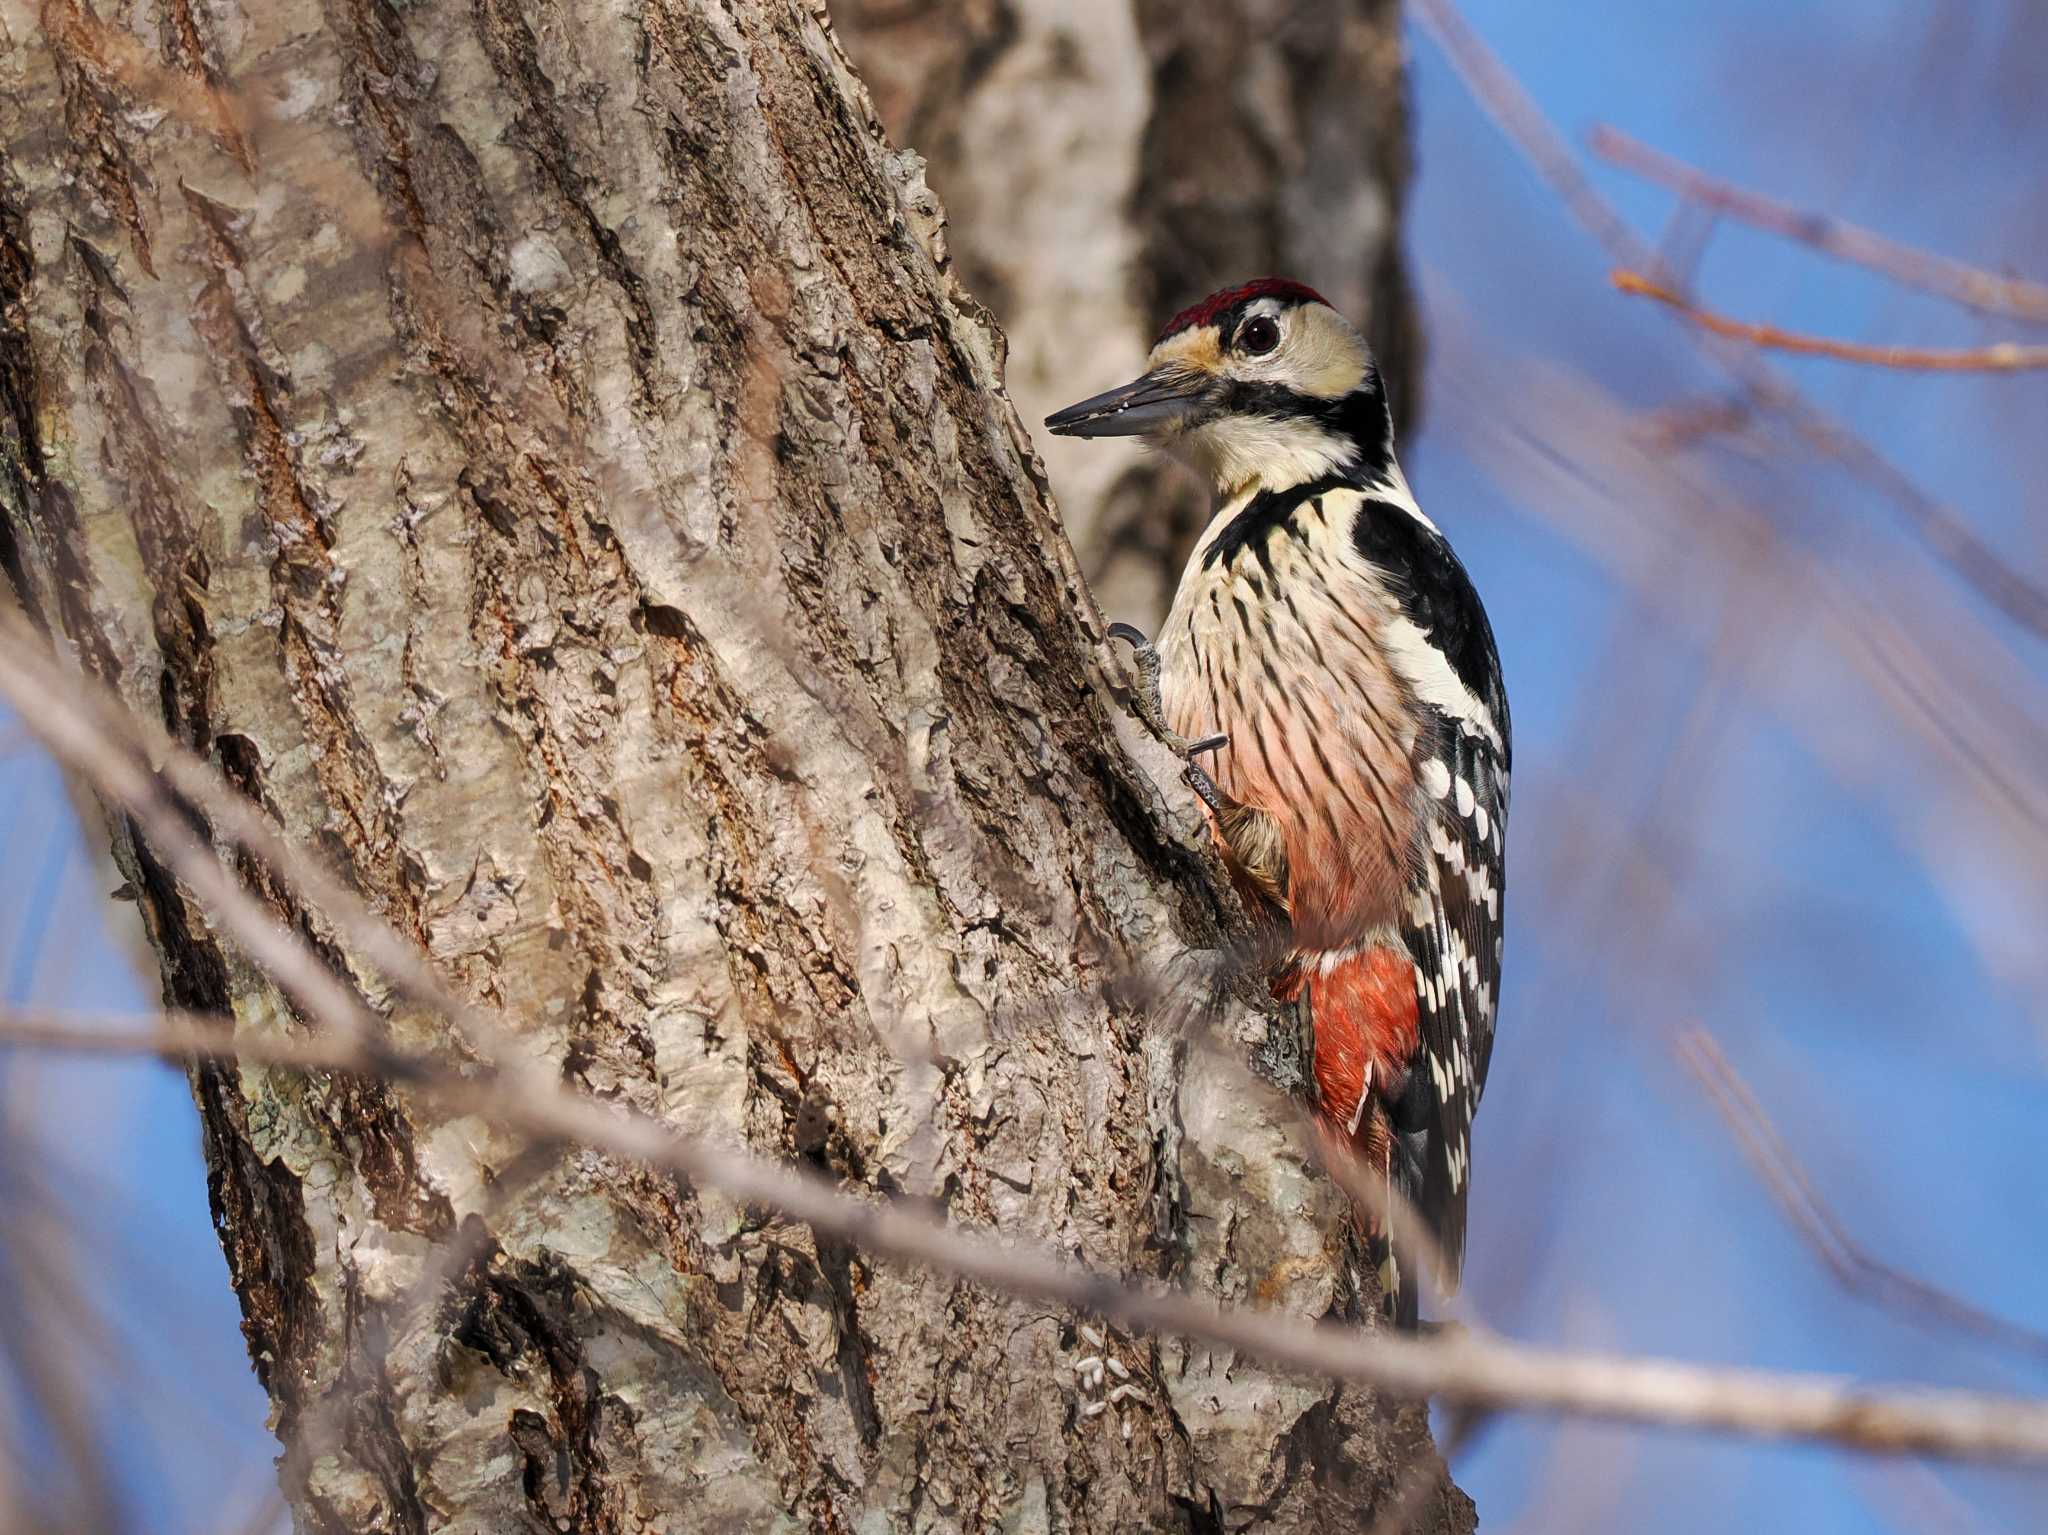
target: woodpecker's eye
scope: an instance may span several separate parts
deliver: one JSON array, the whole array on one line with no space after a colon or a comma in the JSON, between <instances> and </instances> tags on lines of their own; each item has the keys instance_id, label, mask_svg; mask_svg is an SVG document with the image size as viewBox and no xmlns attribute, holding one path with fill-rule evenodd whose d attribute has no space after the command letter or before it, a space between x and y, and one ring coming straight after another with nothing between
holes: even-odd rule
<instances>
[{"instance_id":1,"label":"woodpecker's eye","mask_svg":"<svg viewBox=\"0 0 2048 1535\"><path fill-rule=\"evenodd\" d=\"M1238 348L1249 355L1257 356L1269 353L1279 344L1280 335L1279 327L1273 317L1260 315L1253 317L1244 324L1238 336Z\"/></svg>"}]
</instances>

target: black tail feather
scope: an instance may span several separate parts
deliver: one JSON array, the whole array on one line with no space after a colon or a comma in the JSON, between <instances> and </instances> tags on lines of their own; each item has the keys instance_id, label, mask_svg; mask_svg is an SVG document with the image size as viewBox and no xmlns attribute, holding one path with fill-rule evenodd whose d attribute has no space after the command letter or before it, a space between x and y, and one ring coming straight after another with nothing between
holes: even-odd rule
<instances>
[{"instance_id":1,"label":"black tail feather","mask_svg":"<svg viewBox=\"0 0 2048 1535\"><path fill-rule=\"evenodd\" d=\"M1423 1185L1422 1157L1425 1149L1426 1133L1395 1133L1390 1150L1389 1185L1395 1198L1382 1223L1382 1231L1372 1240L1370 1254L1379 1277L1382 1317L1399 1330L1412 1333L1418 1329L1422 1263L1416 1258L1412 1243L1402 1239L1398 1211L1418 1211Z\"/></svg>"}]
</instances>

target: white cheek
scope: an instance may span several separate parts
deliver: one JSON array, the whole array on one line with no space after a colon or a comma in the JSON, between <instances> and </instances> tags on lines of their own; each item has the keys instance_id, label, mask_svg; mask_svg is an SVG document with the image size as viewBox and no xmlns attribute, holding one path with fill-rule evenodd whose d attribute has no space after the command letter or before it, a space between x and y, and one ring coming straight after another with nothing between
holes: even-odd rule
<instances>
[{"instance_id":1,"label":"white cheek","mask_svg":"<svg viewBox=\"0 0 2048 1535\"><path fill-rule=\"evenodd\" d=\"M1220 486L1232 489L1256 478L1274 487L1315 480L1356 460L1354 445L1308 422L1255 417L1224 417L1184 434L1169 445Z\"/></svg>"}]
</instances>

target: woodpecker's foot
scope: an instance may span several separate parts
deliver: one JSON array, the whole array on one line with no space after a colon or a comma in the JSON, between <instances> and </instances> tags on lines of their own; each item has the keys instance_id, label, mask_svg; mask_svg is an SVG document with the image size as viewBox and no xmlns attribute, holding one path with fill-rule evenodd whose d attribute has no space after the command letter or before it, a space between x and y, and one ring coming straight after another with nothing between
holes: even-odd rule
<instances>
[{"instance_id":1,"label":"woodpecker's foot","mask_svg":"<svg viewBox=\"0 0 2048 1535\"><path fill-rule=\"evenodd\" d=\"M1191 741L1172 729L1165 721L1160 686L1161 659L1156 648L1139 629L1127 623L1117 622L1108 626L1106 638L1122 641L1130 646L1139 685L1133 696L1133 711L1146 726L1178 755L1186 759L1228 745L1228 735L1218 734ZM1208 790L1196 786L1206 801L1216 792L1214 784L1203 775Z\"/></svg>"},{"instance_id":2,"label":"woodpecker's foot","mask_svg":"<svg viewBox=\"0 0 2048 1535\"><path fill-rule=\"evenodd\" d=\"M1106 637L1113 641L1120 640L1131 647L1133 665L1137 674L1138 686L1133 695L1133 709L1143 723L1178 752L1182 747L1181 739L1165 724L1160 687L1161 659L1156 648L1141 630L1127 623L1115 622L1108 626Z\"/></svg>"},{"instance_id":3,"label":"woodpecker's foot","mask_svg":"<svg viewBox=\"0 0 2048 1535\"><path fill-rule=\"evenodd\" d=\"M1187 762L1184 774L1185 781L1212 811L1221 816L1229 812L1242 810L1242 804L1222 791L1208 774L1194 759L1198 756L1225 747L1230 740L1227 734L1219 733L1186 744L1182 754Z\"/></svg>"},{"instance_id":4,"label":"woodpecker's foot","mask_svg":"<svg viewBox=\"0 0 2048 1535\"><path fill-rule=\"evenodd\" d=\"M1127 623L1115 622L1107 628L1107 638L1129 644L1140 684L1133 701L1135 714L1164 742L1187 762L1185 780L1210 809L1219 814L1237 807L1238 803L1223 793L1206 772L1192 759L1228 745L1230 737L1222 732L1190 741L1170 728L1164 720L1160 689L1161 662L1157 649L1139 629Z\"/></svg>"}]
</instances>

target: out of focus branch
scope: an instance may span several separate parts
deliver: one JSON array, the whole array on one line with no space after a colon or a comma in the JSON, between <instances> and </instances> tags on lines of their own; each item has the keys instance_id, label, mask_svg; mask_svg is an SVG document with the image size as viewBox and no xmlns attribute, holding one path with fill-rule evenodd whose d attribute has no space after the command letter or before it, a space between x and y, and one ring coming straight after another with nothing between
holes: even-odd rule
<instances>
[{"instance_id":1,"label":"out of focus branch","mask_svg":"<svg viewBox=\"0 0 2048 1535\"><path fill-rule=\"evenodd\" d=\"M1519 367L1493 353L1486 362L1493 381L1518 403L1510 413L1467 411L1463 450L1526 493L1526 506L1620 579L1676 616L1667 569L1655 558L1659 540L1678 538L1681 558L1709 558L1730 572L1736 588L1755 596L1760 585L1798 594L1801 622L1869 687L1898 728L1924 744L1948 773L1943 787L1967 798L2020 852L2048 857L2048 795L2031 769L2048 748L2048 737L2023 701L2033 697L2033 677L2007 648L1996 646L1973 609L1919 588L1921 577L1886 553L1847 572L1785 533L1775 512L1704 463L1675 462L1629 432L1630 417L1611 397L1583 377L1553 368ZM1850 740L1824 716L1796 707L1784 717L1859 782ZM1668 507L1669 529L1646 529L1641 507ZM1440 320L1438 349L1442 354L1459 332Z\"/></svg>"},{"instance_id":2,"label":"out of focus branch","mask_svg":"<svg viewBox=\"0 0 2048 1535\"><path fill-rule=\"evenodd\" d=\"M1992 1343L2048 1359L2048 1336L2000 1317L1871 1256L1836 1217L1747 1084L1706 1029L1693 1025L1680 1031L1674 1046L1680 1061L1697 1080L1732 1133L1748 1161L1797 1232L1843 1288L1919 1322L1933 1322L1977 1335Z\"/></svg>"},{"instance_id":3,"label":"out of focus branch","mask_svg":"<svg viewBox=\"0 0 2048 1535\"><path fill-rule=\"evenodd\" d=\"M1840 341L1787 330L1771 325L1740 321L1701 308L1676 291L1638 272L1620 268L1610 273L1610 283L1622 293L1650 298L1675 310L1692 323L1716 335L1765 349L1908 371L1971 372L2021 372L2048 369L2048 346L2028 346L2007 342L1966 349L1905 348Z\"/></svg>"},{"instance_id":4,"label":"out of focus branch","mask_svg":"<svg viewBox=\"0 0 2048 1535\"><path fill-rule=\"evenodd\" d=\"M215 769L119 704L105 689L60 667L38 634L19 615L0 613L0 696L58 761L131 816L156 852L257 964L263 967L302 1011L368 1052L380 1050L381 1023L350 986L326 967L305 943L242 887L195 831L195 808L301 894L308 909L338 930L381 968L401 993L449 1018L472 1050L484 1055L506 1042L494 1017L458 998L425 958L315 859L290 844L270 821L227 784Z\"/></svg>"},{"instance_id":5,"label":"out of focus branch","mask_svg":"<svg viewBox=\"0 0 2048 1535\"><path fill-rule=\"evenodd\" d=\"M1411 0L1408 8L1418 24L1435 40L1481 110L1495 122L1585 229L1618 261L1640 266L1654 266L1654 253L1593 186L1567 144L1519 82L1468 23L1452 0Z\"/></svg>"},{"instance_id":6,"label":"out of focus branch","mask_svg":"<svg viewBox=\"0 0 2048 1535\"><path fill-rule=\"evenodd\" d=\"M1610 125L1594 127L1587 141L1591 152L1612 164L1675 190L1685 202L1812 247L1840 260L1878 272L1906 286L1943 296L1972 309L2048 323L2048 285L1992 272L1897 242L1835 216L1803 209L1739 188L1653 149Z\"/></svg>"},{"instance_id":7,"label":"out of focus branch","mask_svg":"<svg viewBox=\"0 0 2048 1535\"><path fill-rule=\"evenodd\" d=\"M1809 445L1894 502L1932 555L1958 578L2019 625L2048 637L2048 591L2016 570L1952 509L1928 494L1854 431L1814 405L1753 351L1721 338L1701 341L1710 358L1728 370L1761 403L1775 408ZM1450 0L1411 0L1410 14L1436 41L1482 110L1492 118L1615 263L1647 272L1661 269L1657 255L1597 192L1573 155L1570 146Z\"/></svg>"},{"instance_id":8,"label":"out of focus branch","mask_svg":"<svg viewBox=\"0 0 2048 1535\"><path fill-rule=\"evenodd\" d=\"M1141 1331L1201 1338L1308 1376L1349 1380L1400 1396L1438 1399L1479 1411L1550 1411L1618 1421L1820 1441L1877 1453L1915 1453L1968 1459L2048 1461L2048 1401L1952 1390L1864 1386L1846 1378L1725 1369L1535 1347L1462 1331L1423 1340L1209 1302L1145 1279L1105 1274L946 1223L901 1202L843 1195L820 1177L677 1133L649 1117L526 1077L462 1072L409 1053L347 1061L352 1041L309 1041L241 1034L231 1048L244 1062L302 1069L315 1057L394 1077L448 1113L483 1115L538 1142L584 1144L666 1169L849 1242L865 1252L949 1273L1011 1295L1062 1304ZM0 1040L99 1052L222 1054L221 1031L189 1017L155 1021L145 1029L43 1014L0 1013Z\"/></svg>"},{"instance_id":9,"label":"out of focus branch","mask_svg":"<svg viewBox=\"0 0 2048 1535\"><path fill-rule=\"evenodd\" d=\"M2007 1526L1987 1521L1982 1510L1965 1501L1925 1462L1898 1459L1869 1463L1861 1480L1867 1484L1866 1506L1883 1521L1922 1535L2007 1535Z\"/></svg>"},{"instance_id":10,"label":"out of focus branch","mask_svg":"<svg viewBox=\"0 0 2048 1535\"><path fill-rule=\"evenodd\" d=\"M18 619L0 614L0 692L46 736L55 751L112 799L132 798L154 829L177 838L190 830L169 818L161 791L136 771L139 759L152 762L180 796L299 895L304 905L366 955L404 996L454 1021L468 1045L484 1059L501 1059L509 1036L501 1019L459 997L425 958L317 859L285 838L270 819L223 780L215 768L169 736L160 725L121 707L105 690L81 679L62 679L32 631ZM1431 1231L1397 1190L1367 1175L1357 1160L1331 1156L1325 1165L1357 1206L1396 1230L1398 1255L1412 1267L1441 1275L1447 1266ZM1194 962L1169 975L1124 975L1109 983L1121 1002L1136 1007L1157 1001L1177 985L1208 995L1220 982L1218 972ZM299 972L299 983L340 1009L348 1033L365 1040L376 1038L371 1021L301 966L289 966L281 981ZM346 1068L342 1058L307 1054L290 1065ZM187 883L228 899L201 866ZM262 916L252 906L241 911L242 931L258 931ZM195 1034L190 1053L204 1055L210 1049L204 1029ZM1223 1053L1226 1068L1250 1075L1242 1059ZM1252 956L1225 950L1221 964L1240 962ZM913 1059L918 1046L908 1039L895 1052ZM1038 1010L1028 1005L1013 1010L1018 1016Z\"/></svg>"},{"instance_id":11,"label":"out of focus branch","mask_svg":"<svg viewBox=\"0 0 2048 1535\"><path fill-rule=\"evenodd\" d=\"M572 1092L540 1066L450 1062L396 1049L352 986L321 962L295 928L281 924L227 871L131 745L109 737L98 699L62 675L34 637L11 624L0 638L0 691L30 727L113 803L127 809L221 926L283 985L317 1028L307 1035L268 1033L183 1015L120 1033L49 1015L0 1015L0 1032L22 1043L110 1052L229 1055L246 1064L361 1072L388 1079L448 1113L485 1116L535 1145L582 1144L658 1166L851 1243L869 1254L934 1268L1009 1294L1062 1303L1142 1331L1200 1337L1313 1377L1346 1379L1412 1398L1435 1397L1473 1411L1551 1411L1624 1421L1818 1440L1869 1451L2048 1461L2048 1403L1962 1392L1864 1388L1848 1380L1709 1369L1664 1362L1568 1353L1461 1331L1425 1341L1211 1303L1153 1282L1093 1272L1041 1251L1011 1247L897 1202L844 1195L819 1176L679 1133L648 1116Z\"/></svg>"}]
</instances>

